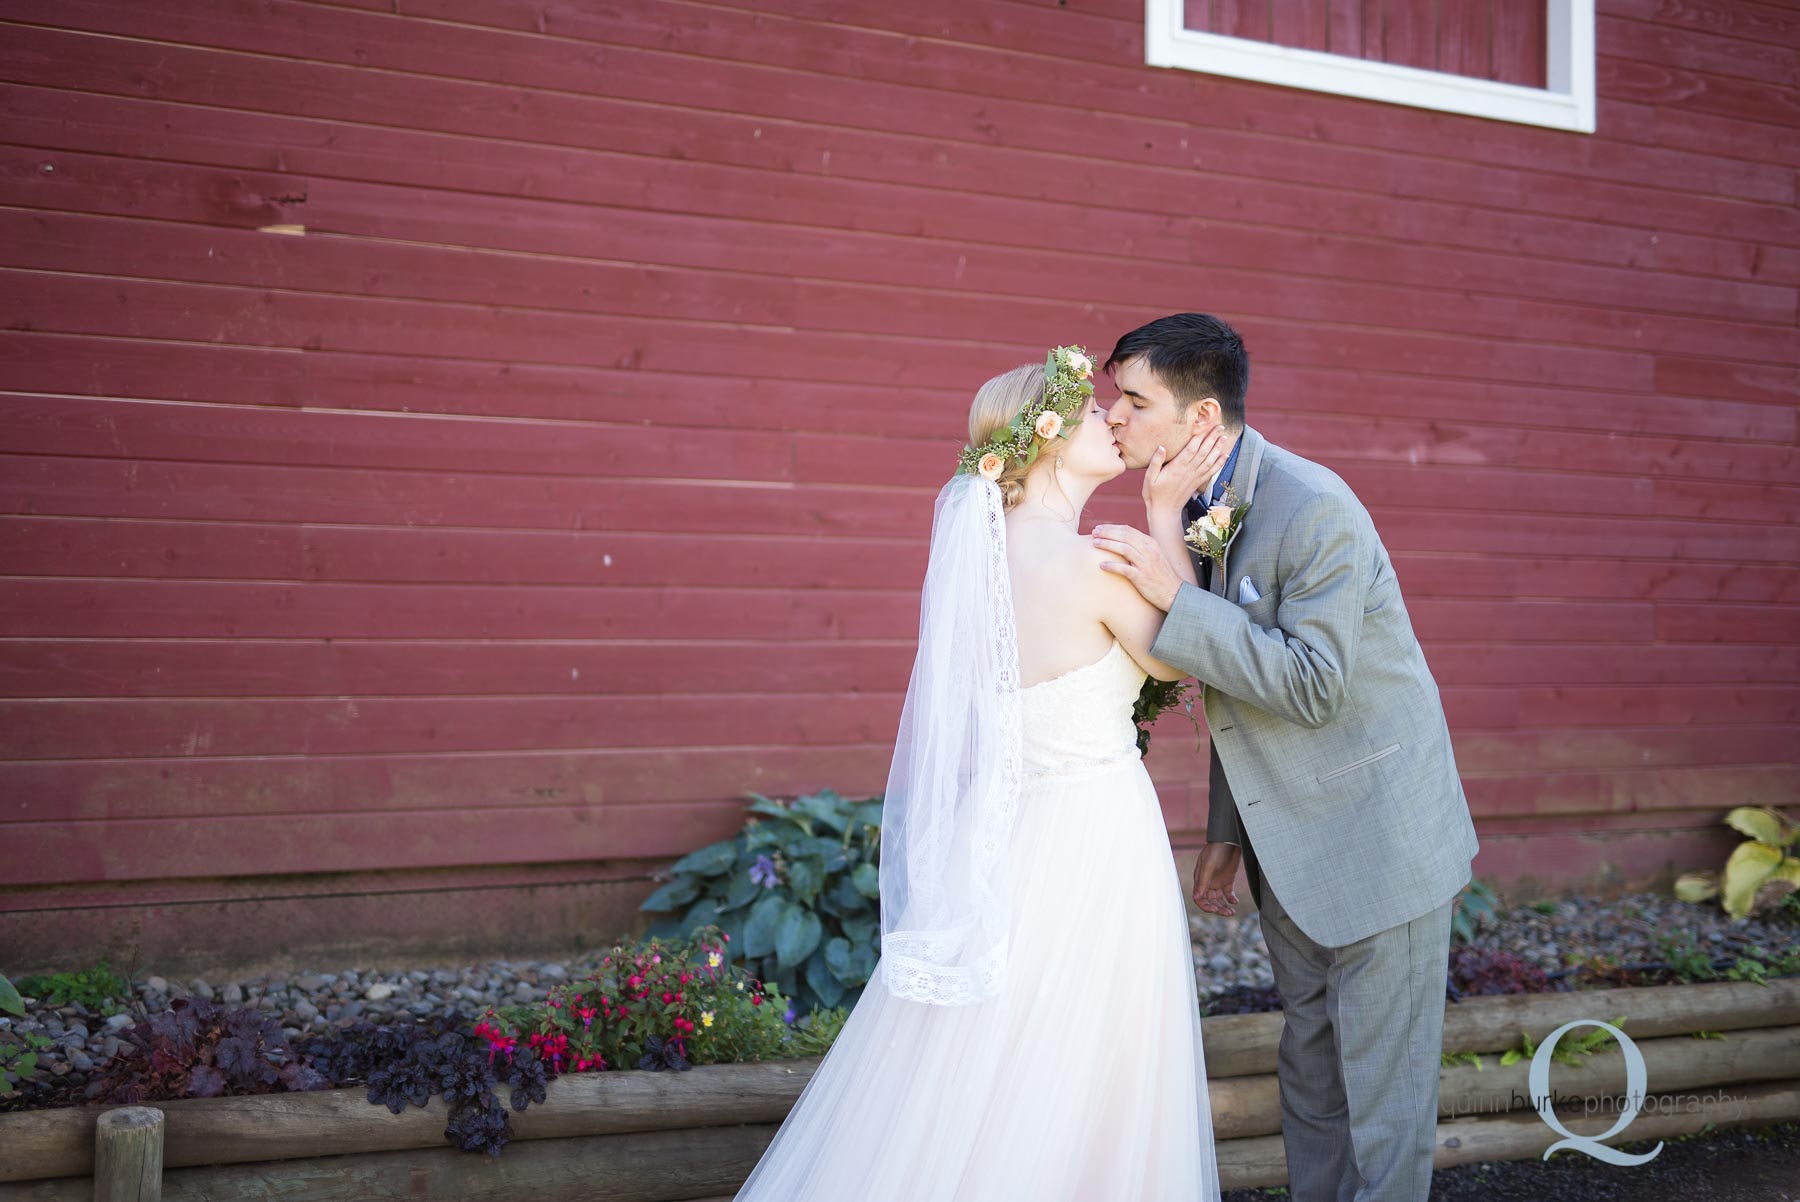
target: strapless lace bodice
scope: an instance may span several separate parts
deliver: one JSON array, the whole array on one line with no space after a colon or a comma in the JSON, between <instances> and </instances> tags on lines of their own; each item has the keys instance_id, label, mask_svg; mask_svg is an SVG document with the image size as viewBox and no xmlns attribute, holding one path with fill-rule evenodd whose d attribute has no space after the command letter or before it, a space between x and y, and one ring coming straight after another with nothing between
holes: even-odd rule
<instances>
[{"instance_id":1,"label":"strapless lace bodice","mask_svg":"<svg viewBox=\"0 0 1800 1202\"><path fill-rule=\"evenodd\" d=\"M1115 638L1107 653L1097 661L1021 690L1025 784L1029 787L1035 779L1108 768L1139 757L1132 709L1146 675Z\"/></svg>"}]
</instances>

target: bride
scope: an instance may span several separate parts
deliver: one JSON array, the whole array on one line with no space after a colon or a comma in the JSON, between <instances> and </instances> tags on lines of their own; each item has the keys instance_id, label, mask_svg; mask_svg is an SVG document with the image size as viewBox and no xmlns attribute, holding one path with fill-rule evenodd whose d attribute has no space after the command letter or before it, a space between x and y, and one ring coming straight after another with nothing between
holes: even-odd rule
<instances>
[{"instance_id":1,"label":"bride","mask_svg":"<svg viewBox=\"0 0 1800 1202\"><path fill-rule=\"evenodd\" d=\"M936 500L917 651L884 802L880 874L882 949L874 976L735 1202L1137 1202L1217 1200L1219 1189L1186 908L1156 794L1138 754L1132 708L1146 674L1168 681L1183 674L1148 653L1163 618L1078 530L1089 495L1126 468L1092 392L1092 363L1078 347L1057 347L1043 366L1025 365L984 383L970 409L970 444ZM1221 465L1223 440L1195 441L1167 462L1153 460L1143 492L1166 556L1185 579L1195 574L1170 513Z\"/></svg>"}]
</instances>

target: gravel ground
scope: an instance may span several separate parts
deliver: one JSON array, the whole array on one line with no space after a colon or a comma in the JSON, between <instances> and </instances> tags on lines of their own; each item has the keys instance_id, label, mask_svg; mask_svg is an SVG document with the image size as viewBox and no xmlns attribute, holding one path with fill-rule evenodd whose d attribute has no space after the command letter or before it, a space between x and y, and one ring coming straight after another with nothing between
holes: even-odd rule
<instances>
[{"instance_id":1,"label":"gravel ground","mask_svg":"<svg viewBox=\"0 0 1800 1202\"><path fill-rule=\"evenodd\" d=\"M368 967L294 973L215 983L199 979L182 982L151 976L135 979L136 1002L149 1015L164 1010L175 996L201 996L228 1004L250 1004L276 1011L291 1037L364 1018L383 1021L453 1009L473 1018L491 1005L540 1000L550 985L583 973L605 953L603 949L580 958L558 961L497 961L391 971ZM1715 904L1691 905L1649 892L1615 899L1579 898L1558 902L1545 914L1527 904L1508 907L1475 938L1477 944L1510 950L1552 971L1603 951L1623 963L1660 958L1656 935L1690 933L1699 945L1725 956L1758 945L1772 950L1800 944L1800 926L1786 920L1733 922ZM27 1019L0 1018L0 1029L36 1030L57 1041L42 1059L41 1081L59 1098L78 1099L92 1069L117 1051L120 1028L134 1021L124 1014L104 1019L76 1003L56 1008L31 1006ZM1246 895L1236 917L1191 914L1197 981L1202 999L1229 989L1270 988L1273 979L1257 916ZM10 1104L44 1104L42 1097Z\"/></svg>"},{"instance_id":2,"label":"gravel ground","mask_svg":"<svg viewBox=\"0 0 1800 1202\"><path fill-rule=\"evenodd\" d=\"M1714 903L1696 905L1648 891L1614 899L1574 898L1546 905L1547 913L1528 902L1501 907L1476 933L1472 945L1511 952L1551 973L1570 968L1597 954L1609 955L1622 965L1663 960L1662 938L1688 938L1710 958L1735 956L1760 948L1771 953L1800 946L1800 925L1780 918L1733 920ZM1198 988L1202 998L1231 989L1272 987L1273 976L1257 913L1244 890L1236 916L1229 918L1190 912Z\"/></svg>"},{"instance_id":3,"label":"gravel ground","mask_svg":"<svg viewBox=\"0 0 1800 1202\"><path fill-rule=\"evenodd\" d=\"M1667 1141L1655 1159L1641 1166L1612 1166L1581 1154L1559 1153L1549 1161L1490 1162L1459 1166L1433 1172L1430 1202L1795 1202L1800 1199L1800 1125L1792 1123L1758 1129L1729 1129ZM1221 1202L1269 1202L1290 1197L1286 1188L1225 1191ZM1624 1152L1648 1152L1656 1141L1617 1144Z\"/></svg>"}]
</instances>

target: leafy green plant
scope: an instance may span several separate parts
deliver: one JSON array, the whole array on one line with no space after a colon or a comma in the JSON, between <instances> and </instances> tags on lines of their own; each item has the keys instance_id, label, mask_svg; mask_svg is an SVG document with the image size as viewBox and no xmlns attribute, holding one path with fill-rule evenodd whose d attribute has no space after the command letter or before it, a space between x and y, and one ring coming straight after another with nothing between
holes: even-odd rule
<instances>
[{"instance_id":1,"label":"leafy green plant","mask_svg":"<svg viewBox=\"0 0 1800 1202\"><path fill-rule=\"evenodd\" d=\"M729 937L727 956L741 959L750 974L776 987L803 1014L819 1008L853 1007L878 962L880 928L879 896L880 798L854 802L828 790L783 802L752 793L748 825L734 837L699 849L669 867L669 880L640 904L643 911L679 913L651 924L651 935L681 935L702 926L716 925Z\"/></svg>"},{"instance_id":2,"label":"leafy green plant","mask_svg":"<svg viewBox=\"0 0 1800 1202\"><path fill-rule=\"evenodd\" d=\"M21 1085L36 1078L39 1067L39 1054L52 1046L55 1041L37 1032L9 1031L0 1033L0 1098L11 1098L17 1093Z\"/></svg>"},{"instance_id":3,"label":"leafy green plant","mask_svg":"<svg viewBox=\"0 0 1800 1202\"><path fill-rule=\"evenodd\" d=\"M1443 1067L1453 1067L1459 1064L1467 1063L1473 1066L1478 1071L1486 1071L1480 1055L1474 1052L1441 1052L1440 1062Z\"/></svg>"},{"instance_id":4,"label":"leafy green plant","mask_svg":"<svg viewBox=\"0 0 1800 1202\"><path fill-rule=\"evenodd\" d=\"M54 1008L77 1002L92 1011L107 1017L123 1011L123 1002L131 997L131 986L128 980L111 969L104 959L94 967L73 973L63 972L21 978L17 989L26 995L38 998L45 1007ZM0 988L0 1008L4 1008L5 991Z\"/></svg>"},{"instance_id":5,"label":"leafy green plant","mask_svg":"<svg viewBox=\"0 0 1800 1202\"><path fill-rule=\"evenodd\" d=\"M1721 873L1703 872L1682 874L1674 884L1675 895L1683 901L1699 902L1718 897L1727 914L1741 918L1782 904L1800 888L1800 858L1790 853L1800 838L1800 826L1777 811L1766 807L1736 807L1727 813L1724 823L1750 837L1733 851Z\"/></svg>"},{"instance_id":6,"label":"leafy green plant","mask_svg":"<svg viewBox=\"0 0 1800 1202\"><path fill-rule=\"evenodd\" d=\"M1453 909L1452 936L1454 941L1464 943L1471 941L1478 930L1497 921L1498 896L1491 887L1477 879L1472 878L1458 896L1457 903Z\"/></svg>"},{"instance_id":7,"label":"leafy green plant","mask_svg":"<svg viewBox=\"0 0 1800 1202\"><path fill-rule=\"evenodd\" d=\"M1731 967L1726 970L1726 978L1735 981L1747 981L1766 986L1769 973L1769 966L1759 959L1751 956L1739 956Z\"/></svg>"},{"instance_id":8,"label":"leafy green plant","mask_svg":"<svg viewBox=\"0 0 1800 1202\"><path fill-rule=\"evenodd\" d=\"M1571 1066L1579 1067L1584 1059L1592 1055L1608 1043L1616 1043L1614 1036L1603 1027L1584 1028L1580 1033L1570 1033L1559 1040L1552 1055L1553 1059ZM1611 1025L1622 1029L1627 1020L1624 1016L1614 1017Z\"/></svg>"},{"instance_id":9,"label":"leafy green plant","mask_svg":"<svg viewBox=\"0 0 1800 1202\"><path fill-rule=\"evenodd\" d=\"M1558 911L1557 902L1546 899L1530 902L1529 907L1535 912L1546 916L1555 915Z\"/></svg>"},{"instance_id":10,"label":"leafy green plant","mask_svg":"<svg viewBox=\"0 0 1800 1202\"><path fill-rule=\"evenodd\" d=\"M726 959L727 937L717 926L703 926L687 937L667 940L655 936L634 945L615 945L584 978L554 985L542 1002L494 1007L474 1029L491 1054L509 1056L524 1045L557 1072L583 1072L625 1068L684 1071L692 1065L811 1055L827 1047L846 1017L841 1009L820 1009L802 1018L779 990Z\"/></svg>"},{"instance_id":11,"label":"leafy green plant","mask_svg":"<svg viewBox=\"0 0 1800 1202\"><path fill-rule=\"evenodd\" d=\"M1197 735L1200 729L1200 723L1194 716L1194 697L1184 696L1191 685L1181 680L1165 681L1146 676L1133 707L1133 720L1137 727L1137 745L1141 756L1147 753L1150 741L1149 727L1163 711L1178 708L1194 726Z\"/></svg>"},{"instance_id":12,"label":"leafy green plant","mask_svg":"<svg viewBox=\"0 0 1800 1202\"><path fill-rule=\"evenodd\" d=\"M1616 1042L1611 1033L1598 1026L1565 1034L1557 1043L1551 1059L1578 1068L1585 1059L1599 1050L1608 1042ZM1507 1066L1535 1057L1538 1048L1529 1032L1521 1031L1521 1044L1502 1052L1500 1065ZM1625 1016L1612 1019L1612 1025L1622 1029L1626 1021Z\"/></svg>"},{"instance_id":13,"label":"leafy green plant","mask_svg":"<svg viewBox=\"0 0 1800 1202\"><path fill-rule=\"evenodd\" d=\"M0 1009L18 1017L25 1017L27 1013L20 992L4 974L0 974Z\"/></svg>"},{"instance_id":14,"label":"leafy green plant","mask_svg":"<svg viewBox=\"0 0 1800 1202\"><path fill-rule=\"evenodd\" d=\"M1529 1033L1521 1030L1521 1041L1520 1045L1506 1050L1501 1054L1500 1063L1503 1067L1512 1065L1522 1060L1528 1060L1536 1054L1536 1045Z\"/></svg>"}]
</instances>

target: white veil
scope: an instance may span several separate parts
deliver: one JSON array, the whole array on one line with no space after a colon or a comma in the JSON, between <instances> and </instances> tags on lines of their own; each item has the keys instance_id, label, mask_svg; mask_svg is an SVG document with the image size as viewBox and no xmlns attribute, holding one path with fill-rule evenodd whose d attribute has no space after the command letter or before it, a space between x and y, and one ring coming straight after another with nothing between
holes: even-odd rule
<instances>
[{"instance_id":1,"label":"white veil","mask_svg":"<svg viewBox=\"0 0 1800 1202\"><path fill-rule=\"evenodd\" d=\"M1005 976L1011 915L1005 857L1017 810L1022 773L1022 733L1016 627L1007 565L1003 506L998 486L975 472L954 475L937 496L921 606L919 640L884 798L880 866L881 960L884 985L900 998L941 1005L970 1005L998 993Z\"/></svg>"}]
</instances>

